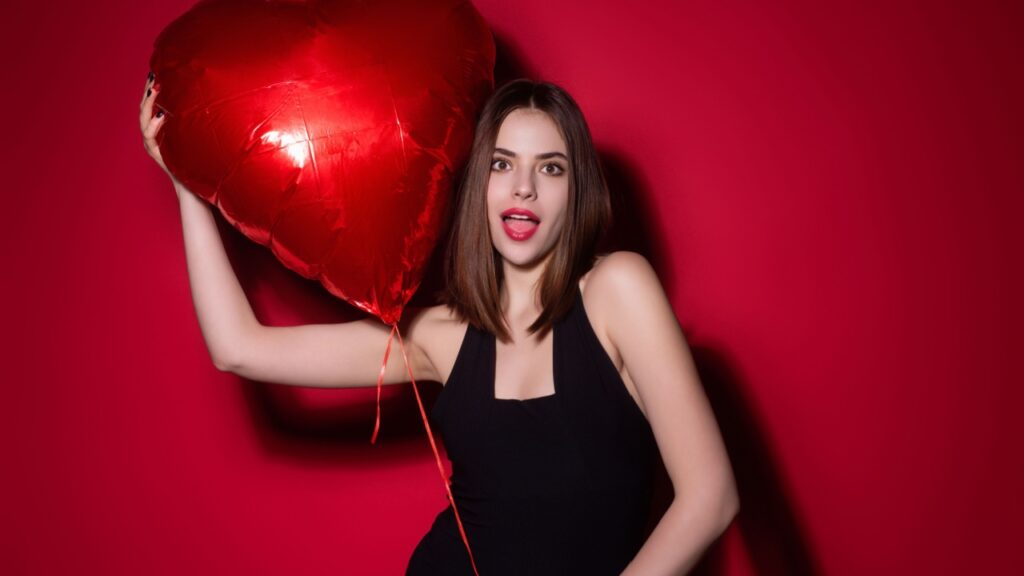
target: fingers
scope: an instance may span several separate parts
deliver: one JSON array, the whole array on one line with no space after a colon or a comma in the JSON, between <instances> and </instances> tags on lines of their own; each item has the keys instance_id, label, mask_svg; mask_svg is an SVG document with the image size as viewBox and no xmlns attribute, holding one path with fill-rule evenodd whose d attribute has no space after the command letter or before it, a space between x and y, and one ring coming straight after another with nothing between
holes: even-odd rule
<instances>
[{"instance_id":1,"label":"fingers","mask_svg":"<svg viewBox=\"0 0 1024 576\"><path fill-rule=\"evenodd\" d=\"M157 130L165 115L161 109L154 115L153 110L155 106L155 100L160 88L156 83L154 74L150 71L140 106L140 128L144 136L149 137L155 136L156 132L151 129L155 120L161 120L157 124Z\"/></svg>"},{"instance_id":2,"label":"fingers","mask_svg":"<svg viewBox=\"0 0 1024 576\"><path fill-rule=\"evenodd\" d=\"M148 154L166 171L156 137L162 125L166 119L166 115L163 110L159 110L154 114L155 101L160 87L155 83L155 75L150 71L140 106L140 129L142 133L144 146Z\"/></svg>"},{"instance_id":3,"label":"fingers","mask_svg":"<svg viewBox=\"0 0 1024 576\"><path fill-rule=\"evenodd\" d=\"M153 72L149 72L140 103L140 126L144 126L146 121L152 114L152 104L154 99L155 75Z\"/></svg>"},{"instance_id":4,"label":"fingers","mask_svg":"<svg viewBox=\"0 0 1024 576\"><path fill-rule=\"evenodd\" d=\"M143 90L142 99L140 103L140 110L145 103L147 98L150 94L150 90L155 82L155 75L151 70L147 77L147 81Z\"/></svg>"},{"instance_id":5,"label":"fingers","mask_svg":"<svg viewBox=\"0 0 1024 576\"><path fill-rule=\"evenodd\" d=\"M154 141L163 123L166 119L166 115L162 111L158 111L157 113L150 121L143 131L144 138L148 141Z\"/></svg>"}]
</instances>

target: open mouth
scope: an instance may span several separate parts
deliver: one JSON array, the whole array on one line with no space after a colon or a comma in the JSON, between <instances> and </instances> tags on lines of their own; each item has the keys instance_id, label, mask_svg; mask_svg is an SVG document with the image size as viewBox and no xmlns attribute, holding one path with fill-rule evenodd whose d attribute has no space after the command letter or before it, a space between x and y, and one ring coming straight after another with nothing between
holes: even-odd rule
<instances>
[{"instance_id":1,"label":"open mouth","mask_svg":"<svg viewBox=\"0 0 1024 576\"><path fill-rule=\"evenodd\" d=\"M501 215L503 223L503 227L507 235L514 240L521 241L528 239L536 230L540 223L540 219L534 214L527 210L514 208L504 211Z\"/></svg>"}]
</instances>

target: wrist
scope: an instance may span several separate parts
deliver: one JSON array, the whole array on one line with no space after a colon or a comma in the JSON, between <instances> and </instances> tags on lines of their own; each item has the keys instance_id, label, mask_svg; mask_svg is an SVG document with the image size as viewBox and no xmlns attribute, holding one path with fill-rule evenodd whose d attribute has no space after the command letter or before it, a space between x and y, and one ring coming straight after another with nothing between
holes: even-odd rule
<instances>
[{"instance_id":1,"label":"wrist","mask_svg":"<svg viewBox=\"0 0 1024 576\"><path fill-rule=\"evenodd\" d=\"M173 186L175 192L178 196L180 198L190 193L190 191L180 182L172 176L171 178Z\"/></svg>"}]
</instances>

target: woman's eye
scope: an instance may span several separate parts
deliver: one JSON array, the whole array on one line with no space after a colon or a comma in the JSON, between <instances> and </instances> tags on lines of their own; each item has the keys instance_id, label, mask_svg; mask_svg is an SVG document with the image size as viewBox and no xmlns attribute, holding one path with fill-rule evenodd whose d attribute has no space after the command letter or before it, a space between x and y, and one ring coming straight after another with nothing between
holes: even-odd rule
<instances>
[{"instance_id":1,"label":"woman's eye","mask_svg":"<svg viewBox=\"0 0 1024 576\"><path fill-rule=\"evenodd\" d=\"M504 170L509 167L509 163L504 159L498 158L492 159L491 170Z\"/></svg>"},{"instance_id":2,"label":"woman's eye","mask_svg":"<svg viewBox=\"0 0 1024 576\"><path fill-rule=\"evenodd\" d=\"M544 166L542 169L546 173L550 175L561 175L566 170L560 165L555 163L551 163Z\"/></svg>"}]
</instances>

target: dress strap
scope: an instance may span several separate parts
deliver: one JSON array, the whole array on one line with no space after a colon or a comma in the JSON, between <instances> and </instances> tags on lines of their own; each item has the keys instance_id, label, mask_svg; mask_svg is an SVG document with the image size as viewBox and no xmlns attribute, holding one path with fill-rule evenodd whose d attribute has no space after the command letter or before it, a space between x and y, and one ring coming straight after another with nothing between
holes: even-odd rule
<instances>
[{"instance_id":1,"label":"dress strap","mask_svg":"<svg viewBox=\"0 0 1024 576\"><path fill-rule=\"evenodd\" d=\"M480 411L486 408L486 397L481 391L481 378L494 371L488 364L493 361L493 355L488 354L488 340L490 335L467 323L466 331L450 375L435 403L431 413L431 419L439 423L444 419L447 412L452 409L457 413L467 410Z\"/></svg>"}]
</instances>

